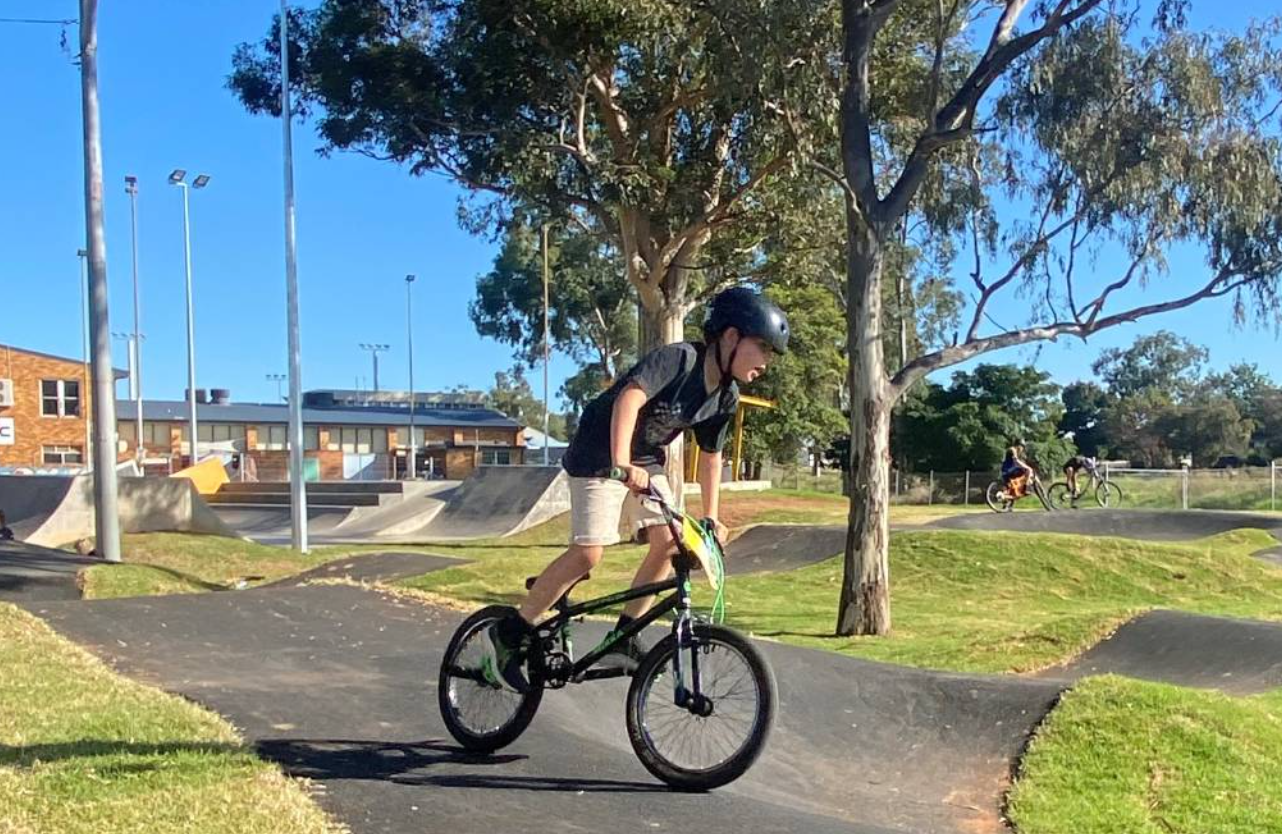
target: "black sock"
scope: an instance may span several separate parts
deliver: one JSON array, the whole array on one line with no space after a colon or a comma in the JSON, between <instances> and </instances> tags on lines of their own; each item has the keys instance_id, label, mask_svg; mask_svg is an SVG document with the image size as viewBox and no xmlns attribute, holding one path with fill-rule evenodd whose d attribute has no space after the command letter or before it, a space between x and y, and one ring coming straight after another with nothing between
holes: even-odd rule
<instances>
[{"instance_id":1,"label":"black sock","mask_svg":"<svg viewBox=\"0 0 1282 834\"><path fill-rule=\"evenodd\" d=\"M636 618L630 616L626 614L621 614L614 629L616 633L622 632L626 628L634 622Z\"/></svg>"},{"instance_id":2,"label":"black sock","mask_svg":"<svg viewBox=\"0 0 1282 834\"><path fill-rule=\"evenodd\" d=\"M515 613L498 621L497 626L497 633L500 640L509 647L518 647L531 630L531 626L518 614Z\"/></svg>"}]
</instances>

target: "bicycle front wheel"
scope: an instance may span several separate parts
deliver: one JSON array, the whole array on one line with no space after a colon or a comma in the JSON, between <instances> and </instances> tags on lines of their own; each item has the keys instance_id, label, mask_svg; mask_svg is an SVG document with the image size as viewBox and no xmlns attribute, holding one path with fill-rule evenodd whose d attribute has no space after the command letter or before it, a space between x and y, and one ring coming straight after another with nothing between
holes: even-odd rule
<instances>
[{"instance_id":1,"label":"bicycle front wheel","mask_svg":"<svg viewBox=\"0 0 1282 834\"><path fill-rule=\"evenodd\" d=\"M512 613L514 609L498 605L487 607L469 616L457 629L449 644L441 664L438 682L438 699L441 715L448 731L468 751L490 753L514 742L530 724L541 702L543 689L536 684L523 694L510 691L487 681L479 670L481 653L479 639L482 632L495 622Z\"/></svg>"},{"instance_id":2,"label":"bicycle front wheel","mask_svg":"<svg viewBox=\"0 0 1282 834\"><path fill-rule=\"evenodd\" d=\"M747 771L762 753L774 723L777 695L774 674L758 649L736 631L720 626L701 624L694 627L693 645L681 649L687 688L690 684L691 655L697 651L702 702L695 706L677 706L675 664L678 650L676 639L671 635L651 649L635 672L628 694L626 720L630 741L641 762L652 774L673 787L684 790L711 790L729 783Z\"/></svg>"},{"instance_id":3,"label":"bicycle front wheel","mask_svg":"<svg viewBox=\"0 0 1282 834\"><path fill-rule=\"evenodd\" d=\"M1072 492L1066 482L1054 482L1047 491L1048 498L1052 506L1059 510L1072 507Z\"/></svg>"},{"instance_id":4,"label":"bicycle front wheel","mask_svg":"<svg viewBox=\"0 0 1282 834\"><path fill-rule=\"evenodd\" d=\"M986 502L994 512L1009 512L1013 507L1014 501L1008 498L1005 489L1005 485L1002 481L998 480L990 483L986 491L985 496Z\"/></svg>"},{"instance_id":5,"label":"bicycle front wheel","mask_svg":"<svg viewBox=\"0 0 1282 834\"><path fill-rule=\"evenodd\" d=\"M1109 481L1104 481L1098 485L1095 492L1096 500L1100 507L1107 508L1120 506L1122 499L1122 489L1115 484Z\"/></svg>"}]
</instances>

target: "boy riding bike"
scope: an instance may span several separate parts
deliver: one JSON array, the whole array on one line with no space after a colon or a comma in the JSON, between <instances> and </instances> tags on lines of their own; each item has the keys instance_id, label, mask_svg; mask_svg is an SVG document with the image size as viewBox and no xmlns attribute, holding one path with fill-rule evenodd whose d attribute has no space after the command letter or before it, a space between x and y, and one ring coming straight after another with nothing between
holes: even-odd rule
<instances>
[{"instance_id":1,"label":"boy riding bike","mask_svg":"<svg viewBox=\"0 0 1282 834\"><path fill-rule=\"evenodd\" d=\"M664 470L665 448L686 429L692 429L701 451L698 475L707 522L723 542L727 530L718 520L723 445L738 404L738 383L750 383L764 373L774 356L786 351L790 331L783 311L751 289L737 286L721 293L712 300L704 327L704 343L676 343L654 350L587 406L562 464L571 480L571 543L566 551L541 572L517 613L490 626L481 639L481 672L494 683L519 693L529 687L523 668L524 650L534 623L564 594L602 560L605 547L619 541L618 525L625 502L638 502L635 515L648 534L649 550L634 578L633 588L667 579L676 545L659 509L636 497L650 487L674 504ZM643 654L635 639L618 643L602 661L632 671ZM617 633L650 609L653 596L630 602L613 630ZM603 477L612 467L627 472L626 484Z\"/></svg>"}]
</instances>

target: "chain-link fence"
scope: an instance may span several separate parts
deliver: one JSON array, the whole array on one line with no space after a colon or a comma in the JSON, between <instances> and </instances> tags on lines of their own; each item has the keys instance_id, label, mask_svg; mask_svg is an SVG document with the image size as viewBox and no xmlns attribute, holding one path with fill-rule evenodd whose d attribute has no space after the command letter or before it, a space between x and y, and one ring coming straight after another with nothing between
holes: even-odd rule
<instances>
[{"instance_id":1,"label":"chain-link fence","mask_svg":"<svg viewBox=\"0 0 1282 834\"><path fill-rule=\"evenodd\" d=\"M1221 469L1172 469L1153 470L1105 467L1104 476L1122 490L1121 507L1168 509L1282 510L1282 498L1279 494L1282 464L1268 467ZM890 474L891 503L922 505L983 505L987 485L1001 476L995 471L943 472L911 472L894 469ZM771 481L775 489L842 495L842 474L839 470L821 469L817 473L807 466L763 465L761 477ZM1061 472L1041 473L1047 484L1063 478Z\"/></svg>"}]
</instances>

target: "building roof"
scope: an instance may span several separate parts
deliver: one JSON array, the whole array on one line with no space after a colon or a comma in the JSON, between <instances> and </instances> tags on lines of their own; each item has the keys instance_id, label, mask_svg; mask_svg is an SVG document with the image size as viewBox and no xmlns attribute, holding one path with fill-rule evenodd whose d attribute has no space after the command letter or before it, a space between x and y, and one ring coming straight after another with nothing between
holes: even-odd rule
<instances>
[{"instance_id":1,"label":"building roof","mask_svg":"<svg viewBox=\"0 0 1282 834\"><path fill-rule=\"evenodd\" d=\"M526 447L533 449L542 449L546 444L549 449L561 449L568 448L569 444L550 435L544 435L543 432L532 427L525 427L523 431L526 442Z\"/></svg>"},{"instance_id":2,"label":"building roof","mask_svg":"<svg viewBox=\"0 0 1282 834\"><path fill-rule=\"evenodd\" d=\"M13 345L0 343L0 350L9 350L14 352L77 365L85 364L83 358L75 358L56 355L28 349ZM128 378L128 371L118 368L113 368L114 379L118 380Z\"/></svg>"},{"instance_id":3,"label":"building roof","mask_svg":"<svg viewBox=\"0 0 1282 834\"><path fill-rule=\"evenodd\" d=\"M320 425L409 426L410 414L408 408L367 406L348 408L302 408L303 424ZM415 408L414 425L428 427L501 428L520 429L520 423L492 409L424 408ZM199 422L220 423L287 423L289 415L287 404L229 404L197 403L197 418ZM188 420L188 402L143 400L143 419L150 421L182 422ZM136 419L136 405L132 400L117 399L116 410L118 420Z\"/></svg>"}]
</instances>

